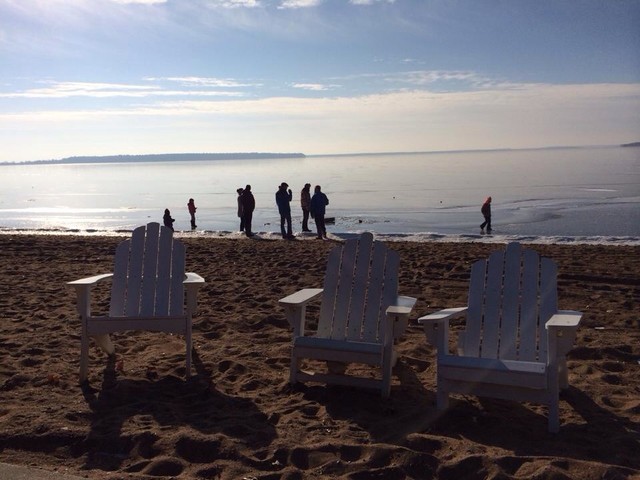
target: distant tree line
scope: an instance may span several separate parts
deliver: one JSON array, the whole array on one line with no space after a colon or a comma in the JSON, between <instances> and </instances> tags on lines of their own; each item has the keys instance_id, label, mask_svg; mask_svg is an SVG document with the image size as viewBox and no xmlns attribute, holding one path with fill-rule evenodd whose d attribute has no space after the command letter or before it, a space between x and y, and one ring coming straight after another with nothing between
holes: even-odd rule
<instances>
[{"instance_id":1,"label":"distant tree line","mask_svg":"<svg viewBox=\"0 0 640 480\"><path fill-rule=\"evenodd\" d=\"M129 155L95 156L77 156L58 159L26 161L22 162L4 162L0 163L12 165L20 164L24 165L53 164L105 163L126 163L149 162L169 162L192 161L233 160L270 159L293 158L305 158L305 155L301 153L263 153L251 152L249 153L197 153L163 154Z\"/></svg>"}]
</instances>

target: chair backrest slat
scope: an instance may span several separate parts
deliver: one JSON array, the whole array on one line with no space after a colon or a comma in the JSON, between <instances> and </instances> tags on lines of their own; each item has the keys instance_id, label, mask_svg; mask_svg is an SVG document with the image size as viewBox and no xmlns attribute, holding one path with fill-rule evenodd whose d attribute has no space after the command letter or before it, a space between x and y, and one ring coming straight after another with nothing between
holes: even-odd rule
<instances>
[{"instance_id":1,"label":"chair backrest slat","mask_svg":"<svg viewBox=\"0 0 640 480\"><path fill-rule=\"evenodd\" d=\"M375 242L373 255L368 270L368 275L365 296L359 300L366 306L363 313L359 320L360 325L360 339L369 342L375 342L378 340L380 316L380 310L384 302L384 272L387 250L385 246L379 242Z\"/></svg>"},{"instance_id":2,"label":"chair backrest slat","mask_svg":"<svg viewBox=\"0 0 640 480\"><path fill-rule=\"evenodd\" d=\"M538 327L539 349L538 356L540 360L546 359L547 355L547 331L544 324L552 315L558 311L557 271L557 264L548 258L541 258L540 267L541 272L540 277L540 302L539 300L540 317L543 321L539 323Z\"/></svg>"},{"instance_id":3,"label":"chair backrest slat","mask_svg":"<svg viewBox=\"0 0 640 480\"><path fill-rule=\"evenodd\" d=\"M505 252L493 252L487 260L478 260L472 267L469 291L468 314L463 349L463 355L530 361L546 361L546 334L545 323L557 310L557 266L552 260L540 257L535 251L522 248L517 242L507 245Z\"/></svg>"},{"instance_id":4,"label":"chair backrest slat","mask_svg":"<svg viewBox=\"0 0 640 480\"><path fill-rule=\"evenodd\" d=\"M520 322L520 327L519 331L520 339L518 359L529 361L535 361L538 353L537 351L539 342L538 333L538 323L539 313L538 308L539 286L539 257L537 253L531 250L524 250L522 258L523 268Z\"/></svg>"},{"instance_id":5,"label":"chair backrest slat","mask_svg":"<svg viewBox=\"0 0 640 480\"><path fill-rule=\"evenodd\" d=\"M129 262L129 255L131 240L127 239L119 244L116 249L112 281L111 300L109 315L113 317L124 316L125 312L127 291L127 282Z\"/></svg>"},{"instance_id":6,"label":"chair backrest slat","mask_svg":"<svg viewBox=\"0 0 640 480\"><path fill-rule=\"evenodd\" d=\"M482 325L484 302L484 294L486 277L487 261L483 259L476 262L472 265L469 285L467 323L466 332L462 349L464 355L476 357L480 356L480 340L482 332Z\"/></svg>"},{"instance_id":7,"label":"chair backrest slat","mask_svg":"<svg viewBox=\"0 0 640 480\"><path fill-rule=\"evenodd\" d=\"M344 340L346 336L345 330L351 299L351 292L350 288L345 288L346 285L350 284L353 279L355 272L356 264L357 242L346 242L341 256L339 269L337 273L338 281L332 316L333 317L330 338L340 340Z\"/></svg>"},{"instance_id":8,"label":"chair backrest slat","mask_svg":"<svg viewBox=\"0 0 640 480\"><path fill-rule=\"evenodd\" d=\"M361 338L367 299L367 293L369 286L369 276L372 252L372 246L373 240L371 235L364 235L357 243L356 264L353 273L352 279L345 278L352 286L346 284L341 287L341 292L350 297L350 302L349 310L346 314L347 320L347 327L346 338L357 341ZM336 315L341 315L344 313L336 311ZM352 244L356 245L356 241Z\"/></svg>"},{"instance_id":9,"label":"chair backrest slat","mask_svg":"<svg viewBox=\"0 0 640 480\"><path fill-rule=\"evenodd\" d=\"M365 315L363 330L363 340L369 342L379 342L381 338L382 323L386 313L386 308L390 305L394 304L397 298L398 288L398 274L400 257L398 253L385 247L382 243L376 242L373 262L371 270L371 274L370 285L367 296L367 311Z\"/></svg>"},{"instance_id":10,"label":"chair backrest slat","mask_svg":"<svg viewBox=\"0 0 640 480\"><path fill-rule=\"evenodd\" d=\"M343 248L336 247L331 250L328 258L326 271L324 280L321 306L317 334L320 338L330 338L333 327L334 309L338 287Z\"/></svg>"},{"instance_id":11,"label":"chair backrest slat","mask_svg":"<svg viewBox=\"0 0 640 480\"><path fill-rule=\"evenodd\" d=\"M484 313L482 332L481 357L486 358L496 358L499 338L499 329L503 274L504 252L495 252L490 255L485 288Z\"/></svg>"},{"instance_id":12,"label":"chair backrest slat","mask_svg":"<svg viewBox=\"0 0 640 480\"><path fill-rule=\"evenodd\" d=\"M159 246L159 224L154 223L147 225L144 245L143 260L142 287L139 314L145 316L153 316L155 312L156 291L158 280Z\"/></svg>"},{"instance_id":13,"label":"chair backrest slat","mask_svg":"<svg viewBox=\"0 0 640 480\"><path fill-rule=\"evenodd\" d=\"M399 259L397 252L390 251L382 242L373 242L373 236L369 233L364 233L360 238L347 240L344 245L336 247L330 252L325 277L323 294L317 333L319 337L341 340L360 341L379 341L381 320L388 305L392 304L397 296L397 290Z\"/></svg>"},{"instance_id":14,"label":"chair backrest slat","mask_svg":"<svg viewBox=\"0 0 640 480\"><path fill-rule=\"evenodd\" d=\"M132 234L129 255L129 265L126 286L127 293L126 296L125 316L138 316L140 308L140 300L142 288L142 276L146 227L142 226L135 229Z\"/></svg>"},{"instance_id":15,"label":"chair backrest slat","mask_svg":"<svg viewBox=\"0 0 640 480\"><path fill-rule=\"evenodd\" d=\"M517 355L518 333L519 325L519 310L521 290L521 249L519 243L512 243L507 245L505 257L503 281L503 290L501 302L499 325L499 349L492 358L515 358Z\"/></svg>"}]
</instances>

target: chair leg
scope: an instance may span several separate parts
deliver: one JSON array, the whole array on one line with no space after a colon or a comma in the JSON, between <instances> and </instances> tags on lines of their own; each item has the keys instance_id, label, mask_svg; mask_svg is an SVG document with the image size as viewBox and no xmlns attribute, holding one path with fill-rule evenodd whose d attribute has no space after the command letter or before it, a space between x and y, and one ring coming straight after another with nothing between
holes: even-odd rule
<instances>
[{"instance_id":1,"label":"chair leg","mask_svg":"<svg viewBox=\"0 0 640 480\"><path fill-rule=\"evenodd\" d=\"M382 398L388 398L390 395L391 384L392 378L392 372L393 366L397 358L394 351L392 350L386 354L383 359L382 370L382 377L381 392Z\"/></svg>"},{"instance_id":2,"label":"chair leg","mask_svg":"<svg viewBox=\"0 0 640 480\"><path fill-rule=\"evenodd\" d=\"M560 428L559 413L559 403L558 399L553 399L548 408L548 431L551 433L558 433Z\"/></svg>"},{"instance_id":3,"label":"chair leg","mask_svg":"<svg viewBox=\"0 0 640 480\"><path fill-rule=\"evenodd\" d=\"M438 385L436 397L436 402L437 410L444 410L448 408L449 406L449 392L444 390L439 386Z\"/></svg>"},{"instance_id":4,"label":"chair leg","mask_svg":"<svg viewBox=\"0 0 640 480\"><path fill-rule=\"evenodd\" d=\"M80 363L79 380L80 384L87 380L88 372L88 360L89 342L89 338L85 331L84 327L81 337Z\"/></svg>"},{"instance_id":5,"label":"chair leg","mask_svg":"<svg viewBox=\"0 0 640 480\"><path fill-rule=\"evenodd\" d=\"M299 371L301 364L301 359L296 356L292 353L291 359L290 370L290 377L289 381L292 385L293 384L297 383L297 372Z\"/></svg>"},{"instance_id":6,"label":"chair leg","mask_svg":"<svg viewBox=\"0 0 640 480\"><path fill-rule=\"evenodd\" d=\"M186 371L185 375L188 380L191 375L192 353L192 330L188 324L185 335L186 351Z\"/></svg>"},{"instance_id":7,"label":"chair leg","mask_svg":"<svg viewBox=\"0 0 640 480\"><path fill-rule=\"evenodd\" d=\"M559 389L567 389L569 385L568 378L568 370L566 360L566 358L562 357L564 358L559 359L558 365L559 371Z\"/></svg>"}]
</instances>

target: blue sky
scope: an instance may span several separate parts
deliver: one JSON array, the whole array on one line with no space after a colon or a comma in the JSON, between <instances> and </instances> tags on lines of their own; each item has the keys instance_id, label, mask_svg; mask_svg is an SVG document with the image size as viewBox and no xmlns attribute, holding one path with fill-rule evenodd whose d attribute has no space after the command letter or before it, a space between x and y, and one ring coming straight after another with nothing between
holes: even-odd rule
<instances>
[{"instance_id":1,"label":"blue sky","mask_svg":"<svg viewBox=\"0 0 640 480\"><path fill-rule=\"evenodd\" d=\"M21 161L71 156L184 152L302 152L307 154L545 147L557 145L608 145L640 140L640 0L72 0L0 0L0 161Z\"/></svg>"}]
</instances>

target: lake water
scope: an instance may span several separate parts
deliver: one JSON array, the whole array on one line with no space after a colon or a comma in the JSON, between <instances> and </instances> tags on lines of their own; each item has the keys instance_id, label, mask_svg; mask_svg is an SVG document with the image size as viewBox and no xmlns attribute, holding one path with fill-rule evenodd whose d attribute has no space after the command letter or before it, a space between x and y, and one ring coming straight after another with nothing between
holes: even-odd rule
<instances>
[{"instance_id":1,"label":"lake water","mask_svg":"<svg viewBox=\"0 0 640 480\"><path fill-rule=\"evenodd\" d=\"M237 235L236 189L251 183L257 206L254 215L254 230L261 236L278 236L279 221L274 195L280 182L286 181L294 191L292 206L295 233L300 231L299 191L305 183L320 184L331 201L326 214L337 219L328 228L330 235L347 236L367 230L385 237L418 240L520 240L551 242L573 241L603 243L640 244L640 148L615 147L516 150L336 156L311 156L293 159L53 165L0 165L0 231L13 232L17 230L82 233L126 231L150 221L162 221L163 209L170 208L178 231L190 231L186 205L190 196L196 200L198 230L193 235ZM482 238L479 227L481 222L480 205L489 194L492 198L494 235Z\"/></svg>"}]
</instances>

